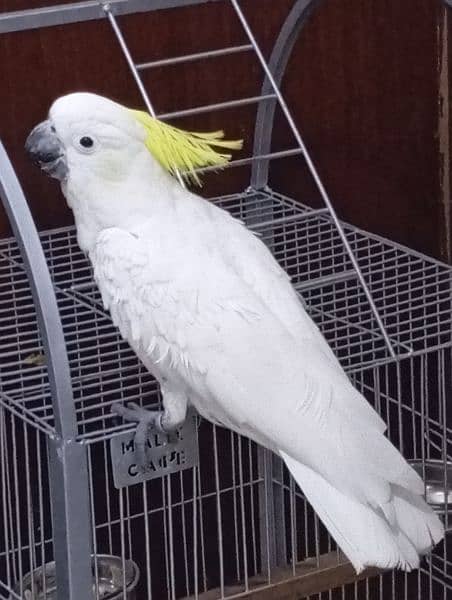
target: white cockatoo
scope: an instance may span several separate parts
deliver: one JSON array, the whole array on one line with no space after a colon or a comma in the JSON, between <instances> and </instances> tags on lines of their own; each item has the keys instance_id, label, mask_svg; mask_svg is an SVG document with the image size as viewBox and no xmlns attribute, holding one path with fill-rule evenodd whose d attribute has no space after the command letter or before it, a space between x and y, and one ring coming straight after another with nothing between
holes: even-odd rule
<instances>
[{"instance_id":1,"label":"white cockatoo","mask_svg":"<svg viewBox=\"0 0 452 600\"><path fill-rule=\"evenodd\" d=\"M175 129L143 113L90 93L75 93L56 99L47 119L32 131L25 146L32 157L48 174L60 180L62 191L74 214L79 246L89 257L104 304L121 333L161 386L164 412L149 412L135 405L118 411L126 418L137 421L142 435L150 422L167 432L181 425L191 404L204 418L246 436L279 455L341 549L359 572L368 566L409 570L419 566L419 558L443 538L443 524L423 499L424 483L385 436L385 423L350 382L321 333L306 312L289 279L260 240L230 214L182 187L173 174L186 170L195 179L194 168L225 163L230 157L213 149L238 147L238 143L222 141L222 133L194 134Z\"/></svg>"}]
</instances>

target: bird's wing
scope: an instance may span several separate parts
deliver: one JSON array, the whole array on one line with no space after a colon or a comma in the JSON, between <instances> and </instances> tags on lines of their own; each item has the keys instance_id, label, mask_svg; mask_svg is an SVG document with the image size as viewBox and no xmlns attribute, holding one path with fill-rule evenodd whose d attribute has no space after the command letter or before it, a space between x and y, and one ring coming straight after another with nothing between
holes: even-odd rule
<instances>
[{"instance_id":1,"label":"bird's wing","mask_svg":"<svg viewBox=\"0 0 452 600\"><path fill-rule=\"evenodd\" d=\"M320 367L319 376L324 372L325 364L329 362L329 373L335 373L336 377L349 381L346 375L328 344L316 325L308 315L299 296L291 285L290 278L277 262L267 247L240 222L224 211L214 207L210 209L212 224L216 226L216 239L222 241L222 250L227 258L229 264L241 280L247 284L292 336L306 356L311 356L311 369L315 369L317 365ZM356 420L361 416L364 421L371 423L382 432L386 430L386 424L370 405L353 387L345 385L348 391L345 409L353 410Z\"/></svg>"},{"instance_id":2,"label":"bird's wing","mask_svg":"<svg viewBox=\"0 0 452 600\"><path fill-rule=\"evenodd\" d=\"M343 489L372 498L386 493L384 482L391 478L414 486L418 485L403 459L382 435L366 411L355 410L365 400L325 357L315 342L295 343L293 337L256 294L215 251L202 254L186 246L175 261L170 239L166 248L153 244L150 236L138 238L123 230L112 228L101 233L92 256L95 276L105 304L122 334L140 355L168 370L169 377L177 377L197 396L203 398L212 418L276 450L281 450L306 464Z\"/></svg>"},{"instance_id":3,"label":"bird's wing","mask_svg":"<svg viewBox=\"0 0 452 600\"><path fill-rule=\"evenodd\" d=\"M298 339L315 339L328 358L334 362L338 361L314 323L307 314L300 298L293 288L288 275L276 261L271 253L258 236L253 234L240 222L224 211L218 210L213 212L213 220L217 225L217 236L223 238L223 249L237 273L266 303L269 308Z\"/></svg>"}]
</instances>

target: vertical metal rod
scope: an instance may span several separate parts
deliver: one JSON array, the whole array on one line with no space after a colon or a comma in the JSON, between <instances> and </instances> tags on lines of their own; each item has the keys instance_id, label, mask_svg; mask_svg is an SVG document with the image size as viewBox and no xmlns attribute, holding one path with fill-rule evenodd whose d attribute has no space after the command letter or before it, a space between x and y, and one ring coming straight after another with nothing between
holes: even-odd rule
<instances>
[{"instance_id":1,"label":"vertical metal rod","mask_svg":"<svg viewBox=\"0 0 452 600\"><path fill-rule=\"evenodd\" d=\"M304 551L305 553L303 558L306 558L310 556L309 538L308 534L309 530L309 512L310 508L307 501L305 497L303 499L304 511L303 509L304 523ZM340 557L338 548L338 565L339 563Z\"/></svg>"},{"instance_id":2,"label":"vertical metal rod","mask_svg":"<svg viewBox=\"0 0 452 600\"><path fill-rule=\"evenodd\" d=\"M417 580L417 600L422 600L421 595L421 588L422 582L421 571L419 568L417 575L418 575ZM382 596L379 600L384 600Z\"/></svg>"},{"instance_id":3,"label":"vertical metal rod","mask_svg":"<svg viewBox=\"0 0 452 600\"><path fill-rule=\"evenodd\" d=\"M258 571L257 570L257 548L256 535L255 512L254 493L255 495L255 476L253 466L253 443L248 439L248 451L249 465L250 481L249 490L250 500L251 520L252 538L253 560L253 574L256 575Z\"/></svg>"},{"instance_id":4,"label":"vertical metal rod","mask_svg":"<svg viewBox=\"0 0 452 600\"><path fill-rule=\"evenodd\" d=\"M15 529L14 524L12 498L14 490L11 483L10 472L10 454L12 455L12 461L15 461L16 454L14 450L11 454L9 450L8 445L8 429L4 430L5 439L4 456L6 471L8 497L9 521L11 540L11 557L13 570L14 582L20 580L20 591L22 594L22 576L17 574L17 570L16 561L16 553L20 552L21 542L19 537L15 545L14 538ZM12 415L8 413L9 419L9 431L14 427L15 419ZM14 271L12 261L9 266L9 273L12 283L14 280ZM20 333L17 316L16 315L15 322L14 332L17 337ZM16 298L14 298L13 305L14 314L18 315L18 303ZM6 420L2 423L6 428Z\"/></svg>"},{"instance_id":5,"label":"vertical metal rod","mask_svg":"<svg viewBox=\"0 0 452 600\"><path fill-rule=\"evenodd\" d=\"M167 504L168 502L166 494L165 477L161 478L162 501L162 505L161 509L163 514L163 527L164 541L165 563L166 584L167 590L167 596L168 600L171 600L171 590L170 567L169 546L168 542L169 538L168 529L168 523Z\"/></svg>"},{"instance_id":6,"label":"vertical metal rod","mask_svg":"<svg viewBox=\"0 0 452 600\"><path fill-rule=\"evenodd\" d=\"M180 470L179 475L180 491L181 495L180 499L181 509L182 530L183 544L184 566L185 583L186 591L186 595L189 596L189 579L188 556L188 546L187 533L185 507L184 479L183 477L184 473Z\"/></svg>"},{"instance_id":7,"label":"vertical metal rod","mask_svg":"<svg viewBox=\"0 0 452 600\"><path fill-rule=\"evenodd\" d=\"M425 371L424 358L422 355L420 358L420 379L421 401L420 406L421 428L420 434L421 436L421 446L420 446L422 465L422 479L426 482L425 471L426 454L425 421L426 417L425 410Z\"/></svg>"},{"instance_id":8,"label":"vertical metal rod","mask_svg":"<svg viewBox=\"0 0 452 600\"><path fill-rule=\"evenodd\" d=\"M171 481L171 475L166 475L167 493L168 517L169 552L170 564L171 599L172 600L176 600L175 583L175 569L174 546L173 519L173 515Z\"/></svg>"},{"instance_id":9,"label":"vertical metal rod","mask_svg":"<svg viewBox=\"0 0 452 600\"><path fill-rule=\"evenodd\" d=\"M15 458L13 462L14 495L15 501L16 532L17 538L17 548L18 562L21 591L21 595L24 593L22 588L24 574L23 570L22 552L22 530L21 523L22 521L19 500L20 496L19 487L19 479L17 461ZM18 454L16 435L16 428L13 421L11 430L12 438L12 456L17 458Z\"/></svg>"},{"instance_id":10,"label":"vertical metal rod","mask_svg":"<svg viewBox=\"0 0 452 600\"><path fill-rule=\"evenodd\" d=\"M273 457L271 451L259 446L258 451L258 471L259 479L263 480L259 485L259 522L260 542L261 564L261 571L264 571L264 560L268 578L270 579L271 571L278 565L276 545L275 500L273 490Z\"/></svg>"},{"instance_id":11,"label":"vertical metal rod","mask_svg":"<svg viewBox=\"0 0 452 600\"><path fill-rule=\"evenodd\" d=\"M4 442L5 444L4 451L6 478L6 489L8 492L8 521L10 528L11 550L11 555L13 575L14 581L18 581L19 579L16 562L16 550L19 545L19 541L15 545L15 534L12 499L13 491L13 487L11 482L10 453L8 450L8 432L6 425L5 414L3 423L4 429ZM9 414L10 422L10 426L12 426L12 421L13 417Z\"/></svg>"},{"instance_id":12,"label":"vertical metal rod","mask_svg":"<svg viewBox=\"0 0 452 600\"><path fill-rule=\"evenodd\" d=\"M271 583L271 572L270 549L270 525L268 516L268 512L264 512L264 518L262 518L262 509L265 509L269 507L269 503L272 502L273 496L269 497L268 488L273 483L266 478L264 478L264 494L259 493L259 519L261 538L261 571L264 572L264 558L265 558L267 574L267 583ZM262 531L263 527L265 531Z\"/></svg>"},{"instance_id":13,"label":"vertical metal rod","mask_svg":"<svg viewBox=\"0 0 452 600\"><path fill-rule=\"evenodd\" d=\"M82 598L87 600L93 598L92 582L91 549L91 537L87 462L86 449L83 445L54 438L48 440L49 456L49 468L51 487L52 517L54 548L54 554L57 561L62 566L56 571L58 595L58 600L77 600Z\"/></svg>"},{"instance_id":14,"label":"vertical metal rod","mask_svg":"<svg viewBox=\"0 0 452 600\"><path fill-rule=\"evenodd\" d=\"M398 420L398 427L399 449L402 454L404 454L403 417L402 410L402 405L403 401L402 396L401 368L400 362L397 360L394 366L396 375L396 390L397 398Z\"/></svg>"},{"instance_id":15,"label":"vertical metal rod","mask_svg":"<svg viewBox=\"0 0 452 600\"><path fill-rule=\"evenodd\" d=\"M441 349L439 352L438 367L438 384L439 398L441 406L442 418L442 444L443 478L443 488L444 498L448 497L449 490L448 492L449 485L447 471L448 466L447 437L447 400L445 374L446 373L445 356L445 350ZM444 522L446 530L447 531L449 527L449 506L446 502L445 509L445 518ZM447 558L447 550L448 546L445 542L443 545L443 566L445 572ZM444 571L444 577L446 574Z\"/></svg>"},{"instance_id":16,"label":"vertical metal rod","mask_svg":"<svg viewBox=\"0 0 452 600\"><path fill-rule=\"evenodd\" d=\"M126 486L126 514L127 524L128 552L128 556L131 557L132 555L132 543L131 516L130 493L130 488Z\"/></svg>"},{"instance_id":17,"label":"vertical metal rod","mask_svg":"<svg viewBox=\"0 0 452 600\"><path fill-rule=\"evenodd\" d=\"M110 489L111 482L110 479L110 472L108 462L108 446L106 441L103 441L103 452L105 480L105 485L104 487L106 495L105 503L106 507L107 519L108 526L107 530L108 534L108 546L110 555L113 551L112 522L111 510Z\"/></svg>"},{"instance_id":18,"label":"vertical metal rod","mask_svg":"<svg viewBox=\"0 0 452 600\"><path fill-rule=\"evenodd\" d=\"M91 514L91 524L93 551L94 584L94 595L96 599L99 594L99 571L97 557L97 546L96 523L96 516L94 500L94 482L92 462L92 449L90 445L88 448L88 465L89 487L90 506Z\"/></svg>"},{"instance_id":19,"label":"vertical metal rod","mask_svg":"<svg viewBox=\"0 0 452 600\"><path fill-rule=\"evenodd\" d=\"M248 580L248 551L247 540L248 534L247 534L245 510L244 490L243 467L242 438L243 437L239 435L238 440L239 475L240 503L241 515L242 537L243 566L244 574L245 591L248 591L249 587Z\"/></svg>"},{"instance_id":20,"label":"vertical metal rod","mask_svg":"<svg viewBox=\"0 0 452 600\"><path fill-rule=\"evenodd\" d=\"M5 410L3 406L0 409L0 460L1 482L1 488L3 515L3 535L5 543L6 568L7 582L8 587L11 587L12 583L11 578L10 559L9 526L10 519L8 518L7 505L7 488L5 472L7 466L6 462L7 448L5 437L5 423L4 419L5 415Z\"/></svg>"},{"instance_id":21,"label":"vertical metal rod","mask_svg":"<svg viewBox=\"0 0 452 600\"><path fill-rule=\"evenodd\" d=\"M46 553L45 549L46 541L46 534L44 522L44 512L43 489L43 480L42 473L43 465L41 453L41 447L40 440L41 432L36 430L35 434L36 442L36 459L38 467L38 493L39 519L40 543L39 541L41 564L43 567L46 563ZM41 586L43 597L47 598L47 585L45 568L42 573L41 582Z\"/></svg>"},{"instance_id":22,"label":"vertical metal rod","mask_svg":"<svg viewBox=\"0 0 452 600\"><path fill-rule=\"evenodd\" d=\"M198 578L198 498L197 500L198 491L196 486L197 482L196 475L196 466L194 466L192 474L193 498L193 510L192 514L193 522L193 586L194 590L195 600L198 600L198 593L199 589Z\"/></svg>"},{"instance_id":23,"label":"vertical metal rod","mask_svg":"<svg viewBox=\"0 0 452 600\"><path fill-rule=\"evenodd\" d=\"M120 535L121 553L122 585L122 596L123 600L127 600L126 585L126 570L125 547L125 527L124 504L124 488L119 490L119 507L120 511L119 515L120 519Z\"/></svg>"},{"instance_id":24,"label":"vertical metal rod","mask_svg":"<svg viewBox=\"0 0 452 600\"><path fill-rule=\"evenodd\" d=\"M295 576L296 574L297 552L296 533L296 517L295 494L295 484L294 480L292 476L290 476L290 512L291 534L291 549L292 555L291 559L292 571L292 575Z\"/></svg>"},{"instance_id":25,"label":"vertical metal rod","mask_svg":"<svg viewBox=\"0 0 452 600\"><path fill-rule=\"evenodd\" d=\"M237 484L236 469L235 462L236 464L235 449L235 440L236 434L232 431L230 432L231 446L232 479L233 510L234 530L235 553L236 571L236 575L237 581L240 581L240 558L239 547L238 524L238 518L237 499L236 488Z\"/></svg>"},{"instance_id":26,"label":"vertical metal rod","mask_svg":"<svg viewBox=\"0 0 452 600\"><path fill-rule=\"evenodd\" d=\"M327 207L357 275L388 349L391 357L395 358L395 353L385 327L379 313L352 249L326 190L295 123L290 111L272 74L243 13L239 5L237 0L230 0L239 19L256 53L264 71L276 95L281 108L285 115L294 136L301 150L307 165L315 182L324 202Z\"/></svg>"},{"instance_id":27,"label":"vertical metal rod","mask_svg":"<svg viewBox=\"0 0 452 600\"><path fill-rule=\"evenodd\" d=\"M224 562L223 545L222 522L221 496L219 470L218 453L216 430L216 425L213 425L213 434L214 456L215 481L216 497L217 521L218 548L219 560L220 586L221 598L224 598Z\"/></svg>"},{"instance_id":28,"label":"vertical metal rod","mask_svg":"<svg viewBox=\"0 0 452 600\"><path fill-rule=\"evenodd\" d=\"M425 393L423 407L424 413L424 417L423 421L424 425L424 432L423 437L424 445L426 445L425 452L423 458L428 460L432 458L431 453L431 442L432 438L430 418L430 406L429 402L430 394L430 388L429 381L430 383L429 372L429 355L424 355L424 377ZM426 477L424 471L423 476L425 482Z\"/></svg>"},{"instance_id":29,"label":"vertical metal rod","mask_svg":"<svg viewBox=\"0 0 452 600\"><path fill-rule=\"evenodd\" d=\"M27 430L27 425L24 421L22 424L22 430L24 438L25 469L26 489L27 520L28 526L29 561L29 571L33 573L37 565L36 564L36 548L34 531L35 531L33 503L30 477L32 470L30 467L30 457L29 436L32 432ZM36 582L32 577L32 584L31 595L34 599L36 592Z\"/></svg>"},{"instance_id":30,"label":"vertical metal rod","mask_svg":"<svg viewBox=\"0 0 452 600\"><path fill-rule=\"evenodd\" d=\"M92 466L92 448L90 445L87 450L88 454L88 467L89 485L90 505L91 519L92 541L93 558L94 576L94 583L95 597L99 596L99 578L97 542L96 527L95 501L94 498L94 480Z\"/></svg>"},{"instance_id":31,"label":"vertical metal rod","mask_svg":"<svg viewBox=\"0 0 452 600\"><path fill-rule=\"evenodd\" d=\"M314 514L314 528L315 544L315 548L316 560L317 568L320 568L320 538L319 519L317 515L318 514Z\"/></svg>"},{"instance_id":32,"label":"vertical metal rod","mask_svg":"<svg viewBox=\"0 0 452 600\"><path fill-rule=\"evenodd\" d=\"M203 591L207 591L207 578L206 561L205 544L204 521L203 500L202 496L201 471L200 463L196 468L197 475L197 479L199 510L201 553L202 578L203 584Z\"/></svg>"},{"instance_id":33,"label":"vertical metal rod","mask_svg":"<svg viewBox=\"0 0 452 600\"><path fill-rule=\"evenodd\" d=\"M414 358L409 358L410 374L410 395L412 404L411 413L411 426L413 438L412 442L413 448L413 457L414 459L418 458L417 430L416 409L416 398L415 379Z\"/></svg>"},{"instance_id":34,"label":"vertical metal rod","mask_svg":"<svg viewBox=\"0 0 452 600\"><path fill-rule=\"evenodd\" d=\"M147 551L146 552L146 573L147 595L147 600L152 600L152 590L151 573L150 556L151 552L150 539L149 514L149 511L147 495L147 483L143 481L142 485L143 503L143 508L145 523L145 542Z\"/></svg>"},{"instance_id":35,"label":"vertical metal rod","mask_svg":"<svg viewBox=\"0 0 452 600\"><path fill-rule=\"evenodd\" d=\"M193 506L192 510L193 526L193 562L194 584L194 594L195 600L198 600L199 589L198 574L198 530L197 523L198 525L197 503L197 476L196 472L198 467L194 466L192 476L193 498Z\"/></svg>"}]
</instances>

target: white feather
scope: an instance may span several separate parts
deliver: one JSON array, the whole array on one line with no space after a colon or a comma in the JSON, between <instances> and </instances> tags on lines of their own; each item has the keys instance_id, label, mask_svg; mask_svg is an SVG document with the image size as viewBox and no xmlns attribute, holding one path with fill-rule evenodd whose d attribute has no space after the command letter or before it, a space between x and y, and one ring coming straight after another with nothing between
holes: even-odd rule
<instances>
[{"instance_id":1,"label":"white feather","mask_svg":"<svg viewBox=\"0 0 452 600\"><path fill-rule=\"evenodd\" d=\"M429 551L443 536L443 529L438 518L421 498L397 486L392 486L391 504L394 510L395 520L392 524L374 508L360 502L336 489L318 474L281 451L282 457L296 481L339 546L352 563L358 573L370 566L376 566L385 569L399 568L409 571L419 567L419 556Z\"/></svg>"}]
</instances>

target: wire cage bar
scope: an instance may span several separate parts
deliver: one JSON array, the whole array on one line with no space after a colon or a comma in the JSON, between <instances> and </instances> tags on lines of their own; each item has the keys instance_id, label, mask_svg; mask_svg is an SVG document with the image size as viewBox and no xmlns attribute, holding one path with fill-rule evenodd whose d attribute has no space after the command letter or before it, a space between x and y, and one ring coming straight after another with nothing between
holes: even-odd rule
<instances>
[{"instance_id":1,"label":"wire cage bar","mask_svg":"<svg viewBox=\"0 0 452 600\"><path fill-rule=\"evenodd\" d=\"M110 453L110 442L135 429L110 413L114 403L136 401L148 408L160 405L159 387L120 336L103 306L86 256L79 250L73 226L36 233L17 179L4 151L0 149L0 192L16 236L0 240L0 517L4 533L0 541L0 599L53 597L56 574L59 599L104 598L112 581L121 597L159 599L273 598L278 588L315 600L430 599L448 598L452 591L449 535L415 574L365 572L358 577L339 551L279 459L248 440L204 421L197 422L196 434L200 460L195 466L136 485L116 489ZM108 3L84 2L0 15L0 32L94 19L108 19L149 112L156 115L141 73L157 68L210 63L241 53L253 53L264 74L261 88L248 97L158 113L163 120L252 106L256 108L253 155L231 161L231 167L250 165L251 185L247 190L210 199L242 220L261 237L290 276L298 293L352 380L387 423L390 440L425 473L435 467L439 488L447 500L452 447L452 424L446 401L452 390L452 268L440 262L339 220L281 92L281 82L294 42L319 1L296 0L267 63L238 1L226 0L243 31L243 42L222 41L220 48L135 63L122 30L119 18L127 13L190 5L211 1L114 0ZM326 207L313 210L301 195L291 199L269 187L269 161L299 154L307 162ZM276 107L280 106L296 140L294 148L272 150L272 125ZM434 505L449 528L448 501Z\"/></svg>"}]
</instances>

